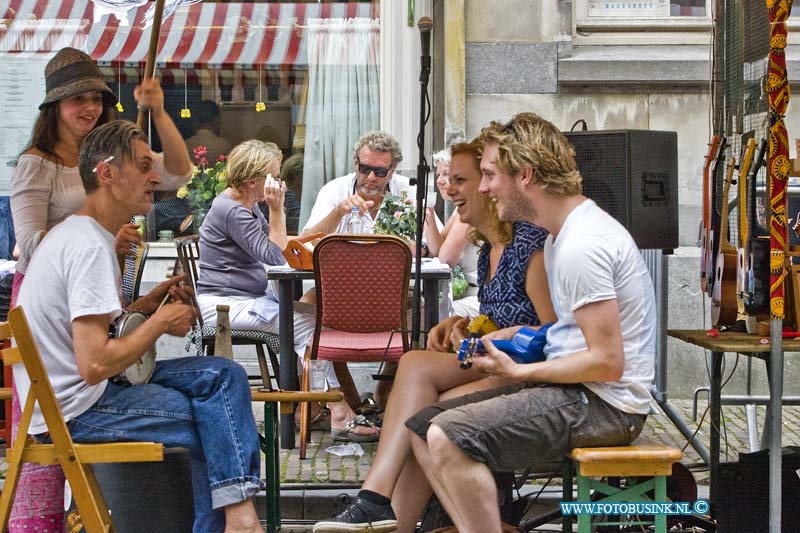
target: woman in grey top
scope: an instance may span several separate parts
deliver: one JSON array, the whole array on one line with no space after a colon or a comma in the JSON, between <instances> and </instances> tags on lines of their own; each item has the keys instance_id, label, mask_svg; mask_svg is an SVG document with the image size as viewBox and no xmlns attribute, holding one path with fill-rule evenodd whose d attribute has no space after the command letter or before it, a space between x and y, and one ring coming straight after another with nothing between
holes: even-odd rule
<instances>
[{"instance_id":1,"label":"woman in grey top","mask_svg":"<svg viewBox=\"0 0 800 533\"><path fill-rule=\"evenodd\" d=\"M274 143L251 140L242 143L232 149L227 159L227 175L228 187L213 202L200 230L200 249L198 289L198 302L204 322L213 326L216 322L216 305L223 304L230 306L230 321L232 329L257 330L279 334L278 301L268 285L264 265L280 265L285 263L282 253L287 244L284 208L285 184L279 178L282 153ZM304 353L312 341L315 322L313 305L296 302L294 315L295 349L301 363ZM327 374L329 385L335 389L340 386L331 367ZM267 202L270 224L257 207L257 202Z\"/></svg>"}]
</instances>

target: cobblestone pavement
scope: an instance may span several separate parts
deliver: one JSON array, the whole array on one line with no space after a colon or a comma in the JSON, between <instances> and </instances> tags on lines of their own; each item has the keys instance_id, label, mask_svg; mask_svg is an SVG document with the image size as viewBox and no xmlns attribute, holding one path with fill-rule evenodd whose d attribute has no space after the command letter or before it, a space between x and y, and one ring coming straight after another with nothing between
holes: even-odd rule
<instances>
[{"instance_id":1,"label":"cobblestone pavement","mask_svg":"<svg viewBox=\"0 0 800 533\"><path fill-rule=\"evenodd\" d=\"M281 450L281 479L285 483L360 483L365 479L377 446L374 442L360 444L365 453L360 457L352 456L340 457L327 453L326 449L334 444L329 432L313 431L307 451L307 459L299 460L298 450ZM642 437L654 442L673 446L684 449L684 465L698 465L698 470L695 474L701 484L705 480L705 475L701 459L685 438L665 414L661 412L649 416L643 430ZM723 413L722 461L736 461L740 452L748 452L747 427L744 406L724 406ZM783 445L800 445L800 406L785 406L783 412ZM679 413L693 431L698 429L698 424L706 411L707 402L699 402L697 410L697 421L692 421L692 400L670 400L670 405ZM699 440L708 446L709 441L709 422L707 414L698 433ZM263 411L258 403L253 405L258 423L263 425ZM759 427L763 427L765 406L758 406L757 413Z\"/></svg>"}]
</instances>

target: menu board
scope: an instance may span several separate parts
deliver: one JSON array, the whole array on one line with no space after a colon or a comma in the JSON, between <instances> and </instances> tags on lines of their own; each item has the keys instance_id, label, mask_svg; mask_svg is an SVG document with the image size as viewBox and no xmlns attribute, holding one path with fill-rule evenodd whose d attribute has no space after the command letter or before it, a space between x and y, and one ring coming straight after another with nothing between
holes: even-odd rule
<instances>
[{"instance_id":1,"label":"menu board","mask_svg":"<svg viewBox=\"0 0 800 533\"><path fill-rule=\"evenodd\" d=\"M589 0L589 17L666 17L670 16L670 0Z\"/></svg>"},{"instance_id":2,"label":"menu board","mask_svg":"<svg viewBox=\"0 0 800 533\"><path fill-rule=\"evenodd\" d=\"M15 167L17 158L30 142L33 125L39 111L38 106L45 97L44 69L49 56L33 57L24 53L18 58L13 54L3 54L3 74L0 78L0 115L3 119L3 125L0 129L0 196L6 196L10 194L11 177Z\"/></svg>"}]
</instances>

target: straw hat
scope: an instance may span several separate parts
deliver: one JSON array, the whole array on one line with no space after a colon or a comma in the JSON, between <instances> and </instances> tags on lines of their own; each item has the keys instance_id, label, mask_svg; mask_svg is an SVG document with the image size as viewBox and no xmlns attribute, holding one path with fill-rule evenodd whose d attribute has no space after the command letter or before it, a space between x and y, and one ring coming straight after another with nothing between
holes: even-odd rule
<instances>
[{"instance_id":1,"label":"straw hat","mask_svg":"<svg viewBox=\"0 0 800 533\"><path fill-rule=\"evenodd\" d=\"M47 92L44 100L39 107L40 111L47 104L87 91L100 91L103 95L104 105L113 107L118 101L117 97L105 82L97 66L88 54L73 48L63 48L49 61L45 69L46 87Z\"/></svg>"}]
</instances>

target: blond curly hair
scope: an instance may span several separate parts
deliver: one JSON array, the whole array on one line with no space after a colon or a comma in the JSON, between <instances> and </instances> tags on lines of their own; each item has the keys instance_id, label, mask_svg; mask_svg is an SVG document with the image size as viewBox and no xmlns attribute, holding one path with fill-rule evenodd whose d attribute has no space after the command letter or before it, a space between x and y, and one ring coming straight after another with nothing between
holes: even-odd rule
<instances>
[{"instance_id":1,"label":"blond curly hair","mask_svg":"<svg viewBox=\"0 0 800 533\"><path fill-rule=\"evenodd\" d=\"M482 130L479 139L483 145L496 144L498 148L497 165L504 171L511 175L517 175L524 167L531 167L534 171L533 182L541 186L550 196L570 196L582 193L582 178L576 166L574 149L565 136L553 124L533 113L525 112L516 115L507 123L492 122Z\"/></svg>"}]
</instances>

